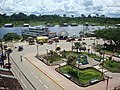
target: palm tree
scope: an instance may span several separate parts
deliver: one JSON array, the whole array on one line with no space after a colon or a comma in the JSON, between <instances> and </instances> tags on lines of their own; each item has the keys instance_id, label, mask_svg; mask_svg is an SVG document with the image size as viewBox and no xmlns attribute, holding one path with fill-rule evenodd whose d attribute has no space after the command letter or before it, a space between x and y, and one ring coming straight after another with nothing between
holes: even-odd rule
<instances>
[{"instance_id":1,"label":"palm tree","mask_svg":"<svg viewBox=\"0 0 120 90\"><path fill-rule=\"evenodd\" d=\"M82 46L80 42L74 42L75 48L77 51L78 53L78 49Z\"/></svg>"},{"instance_id":2,"label":"palm tree","mask_svg":"<svg viewBox=\"0 0 120 90\"><path fill-rule=\"evenodd\" d=\"M86 44L87 46L86 42L82 42L82 45L84 45L84 48Z\"/></svg>"}]
</instances>

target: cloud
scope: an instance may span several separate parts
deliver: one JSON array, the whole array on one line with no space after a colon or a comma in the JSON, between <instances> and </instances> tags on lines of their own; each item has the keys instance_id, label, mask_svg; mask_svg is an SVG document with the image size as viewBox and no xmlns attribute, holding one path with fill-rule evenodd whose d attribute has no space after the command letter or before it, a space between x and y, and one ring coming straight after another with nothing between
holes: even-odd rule
<instances>
[{"instance_id":1,"label":"cloud","mask_svg":"<svg viewBox=\"0 0 120 90\"><path fill-rule=\"evenodd\" d=\"M82 14L92 14L90 13L104 14L109 16L113 15L118 16L120 15L120 0L0 0L0 13L8 13L6 14L14 13L23 12L27 14L33 13L36 14L70 14L80 16Z\"/></svg>"}]
</instances>

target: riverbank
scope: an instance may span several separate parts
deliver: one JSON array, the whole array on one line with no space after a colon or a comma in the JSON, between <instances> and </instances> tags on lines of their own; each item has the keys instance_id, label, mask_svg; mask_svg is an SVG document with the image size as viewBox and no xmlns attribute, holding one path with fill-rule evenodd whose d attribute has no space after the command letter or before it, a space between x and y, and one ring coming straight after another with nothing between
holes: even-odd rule
<instances>
[{"instance_id":1,"label":"riverbank","mask_svg":"<svg viewBox=\"0 0 120 90\"><path fill-rule=\"evenodd\" d=\"M31 26L34 26L45 25L46 22L44 21L25 21L27 22L23 21L15 21L11 22L0 22L0 27L1 27L5 26L3 25L7 23L11 23L15 26L13 27L22 27L23 25L23 24L27 23ZM91 25L95 26L93 25L98 26L113 26L114 24L98 23L100 22L94 23L96 22L88 22L89 25ZM86 23L84 22L80 21L76 23L79 25L82 25ZM59 25L59 22L52 22L51 24L54 26L55 25ZM70 21L68 24L71 23Z\"/></svg>"}]
</instances>

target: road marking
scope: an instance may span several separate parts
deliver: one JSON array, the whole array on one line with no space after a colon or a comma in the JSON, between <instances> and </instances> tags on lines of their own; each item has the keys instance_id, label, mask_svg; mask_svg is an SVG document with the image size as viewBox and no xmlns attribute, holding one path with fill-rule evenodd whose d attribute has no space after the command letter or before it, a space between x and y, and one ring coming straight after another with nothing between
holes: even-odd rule
<instances>
[{"instance_id":1,"label":"road marking","mask_svg":"<svg viewBox=\"0 0 120 90\"><path fill-rule=\"evenodd\" d=\"M23 83L22 79L20 79L22 83Z\"/></svg>"},{"instance_id":2,"label":"road marking","mask_svg":"<svg viewBox=\"0 0 120 90\"><path fill-rule=\"evenodd\" d=\"M28 87L24 84L23 84L26 89Z\"/></svg>"},{"instance_id":3,"label":"road marking","mask_svg":"<svg viewBox=\"0 0 120 90\"><path fill-rule=\"evenodd\" d=\"M17 76L19 78L20 78L18 74Z\"/></svg>"},{"instance_id":4,"label":"road marking","mask_svg":"<svg viewBox=\"0 0 120 90\"><path fill-rule=\"evenodd\" d=\"M43 84L43 83L39 78L39 82Z\"/></svg>"},{"instance_id":5,"label":"road marking","mask_svg":"<svg viewBox=\"0 0 120 90\"><path fill-rule=\"evenodd\" d=\"M36 75L32 72L30 72L34 75Z\"/></svg>"},{"instance_id":6,"label":"road marking","mask_svg":"<svg viewBox=\"0 0 120 90\"><path fill-rule=\"evenodd\" d=\"M37 78L38 80L38 78L35 74L35 78Z\"/></svg>"},{"instance_id":7,"label":"road marking","mask_svg":"<svg viewBox=\"0 0 120 90\"><path fill-rule=\"evenodd\" d=\"M24 61L27 59L23 58L23 62Z\"/></svg>"},{"instance_id":8,"label":"road marking","mask_svg":"<svg viewBox=\"0 0 120 90\"><path fill-rule=\"evenodd\" d=\"M44 84L44 86L47 90L49 88Z\"/></svg>"}]
</instances>

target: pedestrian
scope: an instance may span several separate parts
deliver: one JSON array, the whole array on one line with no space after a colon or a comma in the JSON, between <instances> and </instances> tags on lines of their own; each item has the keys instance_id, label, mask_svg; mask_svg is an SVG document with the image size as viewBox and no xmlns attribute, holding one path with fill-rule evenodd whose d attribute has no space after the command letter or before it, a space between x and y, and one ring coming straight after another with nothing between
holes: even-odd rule
<instances>
[{"instance_id":1,"label":"pedestrian","mask_svg":"<svg viewBox=\"0 0 120 90\"><path fill-rule=\"evenodd\" d=\"M22 56L20 54L20 60L22 63Z\"/></svg>"}]
</instances>

